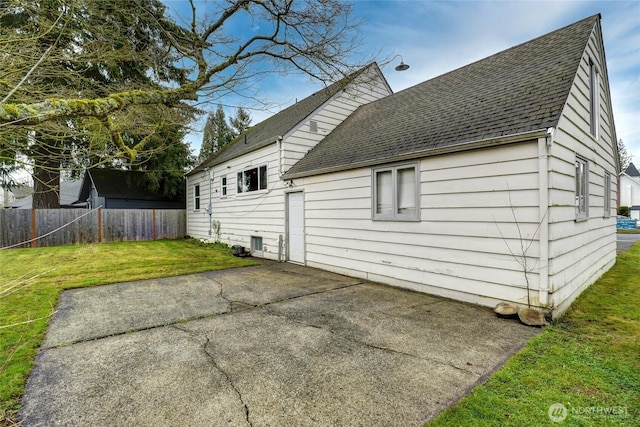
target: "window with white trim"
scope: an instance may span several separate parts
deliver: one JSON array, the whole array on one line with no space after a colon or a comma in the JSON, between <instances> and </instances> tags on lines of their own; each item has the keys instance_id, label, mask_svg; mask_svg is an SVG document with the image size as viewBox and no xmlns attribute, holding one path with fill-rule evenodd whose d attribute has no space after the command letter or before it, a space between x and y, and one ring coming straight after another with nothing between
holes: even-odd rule
<instances>
[{"instance_id":1,"label":"window with white trim","mask_svg":"<svg viewBox=\"0 0 640 427\"><path fill-rule=\"evenodd\" d=\"M604 217L610 217L611 215L611 173L605 173L604 180Z\"/></svg>"},{"instance_id":2,"label":"window with white trim","mask_svg":"<svg viewBox=\"0 0 640 427\"><path fill-rule=\"evenodd\" d=\"M417 164L404 164L401 165L377 168L373 168L373 208L372 217L376 220L396 220L419 221L419 188L418 169Z\"/></svg>"},{"instance_id":3,"label":"window with white trim","mask_svg":"<svg viewBox=\"0 0 640 427\"><path fill-rule=\"evenodd\" d=\"M267 190L267 166L262 166L245 170L237 173L237 190L238 194L263 190Z\"/></svg>"},{"instance_id":4,"label":"window with white trim","mask_svg":"<svg viewBox=\"0 0 640 427\"><path fill-rule=\"evenodd\" d=\"M576 219L586 219L588 214L588 170L588 162L584 159L576 156L575 167L575 199Z\"/></svg>"},{"instance_id":5,"label":"window with white trim","mask_svg":"<svg viewBox=\"0 0 640 427\"><path fill-rule=\"evenodd\" d=\"M227 196L227 178L228 177L224 176L222 177L221 178L221 196L223 197Z\"/></svg>"},{"instance_id":6,"label":"window with white trim","mask_svg":"<svg viewBox=\"0 0 640 427\"><path fill-rule=\"evenodd\" d=\"M194 210L199 210L200 208L200 186L201 185L197 184L195 185L194 186Z\"/></svg>"},{"instance_id":7,"label":"window with white trim","mask_svg":"<svg viewBox=\"0 0 640 427\"><path fill-rule=\"evenodd\" d=\"M599 136L599 87L600 81L599 72L595 63L591 60L589 60L590 84L590 133L597 139Z\"/></svg>"}]
</instances>

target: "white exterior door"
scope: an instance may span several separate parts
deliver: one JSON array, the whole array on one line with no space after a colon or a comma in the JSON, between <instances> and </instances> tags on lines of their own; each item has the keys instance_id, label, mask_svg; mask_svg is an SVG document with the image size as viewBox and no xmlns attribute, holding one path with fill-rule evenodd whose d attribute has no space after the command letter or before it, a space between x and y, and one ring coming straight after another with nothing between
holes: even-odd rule
<instances>
[{"instance_id":1,"label":"white exterior door","mask_svg":"<svg viewBox=\"0 0 640 427\"><path fill-rule=\"evenodd\" d=\"M289 261L300 263L304 263L305 259L304 258L305 244L304 239L304 200L302 192L297 192L293 193L288 193L288 220L287 237L288 257Z\"/></svg>"}]
</instances>

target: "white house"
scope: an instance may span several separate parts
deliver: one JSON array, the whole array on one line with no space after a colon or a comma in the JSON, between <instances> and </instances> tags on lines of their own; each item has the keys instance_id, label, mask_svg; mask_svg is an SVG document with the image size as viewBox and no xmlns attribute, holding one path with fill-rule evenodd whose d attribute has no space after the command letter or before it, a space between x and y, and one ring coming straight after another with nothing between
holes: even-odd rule
<instances>
[{"instance_id":1,"label":"white house","mask_svg":"<svg viewBox=\"0 0 640 427\"><path fill-rule=\"evenodd\" d=\"M490 306L502 301L533 305L559 316L584 289L614 264L616 255L615 216L617 158L615 133L599 14L392 95L383 78L368 78L356 89L316 94L301 103L312 102L318 95L324 100L305 117L297 116L287 132L266 132L263 142L251 135L290 115L286 110L249 131L220 155L207 161L188 175L188 231L191 236L250 246L255 255L299 263L370 280ZM377 67L369 67L368 73L378 74ZM210 217L205 210L210 200Z\"/></svg>"},{"instance_id":2,"label":"white house","mask_svg":"<svg viewBox=\"0 0 640 427\"><path fill-rule=\"evenodd\" d=\"M640 173L633 163L630 163L624 172L620 173L619 184L619 206L629 206L629 214L632 219L640 220Z\"/></svg>"},{"instance_id":3,"label":"white house","mask_svg":"<svg viewBox=\"0 0 640 427\"><path fill-rule=\"evenodd\" d=\"M281 179L283 173L288 170L314 146L340 124L359 106L391 94L391 89L376 64L371 64L353 75L315 93L251 128L226 147L220 154L204 161L187 175L187 211L188 235L212 241L222 241L233 245L239 244L251 249L253 255L277 260L305 261L298 256L304 248L291 249L286 228L285 205L287 201L288 183Z\"/></svg>"}]
</instances>

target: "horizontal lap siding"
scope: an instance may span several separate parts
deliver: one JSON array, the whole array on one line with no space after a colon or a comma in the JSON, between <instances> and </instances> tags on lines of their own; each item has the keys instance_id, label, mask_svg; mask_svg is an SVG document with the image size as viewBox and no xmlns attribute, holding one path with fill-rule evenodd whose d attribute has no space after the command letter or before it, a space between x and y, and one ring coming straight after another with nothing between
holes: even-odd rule
<instances>
[{"instance_id":1,"label":"horizontal lap siding","mask_svg":"<svg viewBox=\"0 0 640 427\"><path fill-rule=\"evenodd\" d=\"M210 241L220 241L230 245L241 245L249 249L252 236L262 237L266 250L262 255L267 258L278 259L278 240L280 235L284 236L285 217L284 210L284 188L278 174L278 158L277 145L273 144L266 147L220 165L214 167L211 185L211 201L212 207L211 224L207 209L210 198L208 177L202 174L190 175L187 190L188 196L189 236ZM267 164L268 190L237 194L237 172ZM201 184L201 209L195 212L193 208L193 186L196 182ZM227 176L227 197L221 197L221 180L223 176Z\"/></svg>"},{"instance_id":2,"label":"horizontal lap siding","mask_svg":"<svg viewBox=\"0 0 640 427\"><path fill-rule=\"evenodd\" d=\"M537 143L525 143L497 148L423 159L420 163L421 191L421 222L372 221L371 216L371 168L366 168L298 180L305 193L306 258L309 265L405 287L484 304L492 304L497 300L526 301L526 287L523 269L515 258L524 240L531 244L527 254L527 265L535 265L539 250L538 241ZM537 273L531 270L528 274L532 289L537 289ZM514 214L519 224L513 222Z\"/></svg>"},{"instance_id":3,"label":"horizontal lap siding","mask_svg":"<svg viewBox=\"0 0 640 427\"><path fill-rule=\"evenodd\" d=\"M615 232L615 213L617 177L613 144L614 131L609 116L610 102L606 71L602 54L598 48L600 41L596 30L585 52L566 106L560 119L549 155L550 210L549 217L549 267L551 300L558 313L562 312L580 292L592 283L615 262L616 239ZM587 220L576 220L575 203L575 162L577 155L587 160L589 181L588 192L589 203ZM600 67L600 121L599 139L594 138L590 132L589 93L589 57ZM604 178L607 172L611 177L611 194L604 195ZM611 208L610 217L606 217L604 210L605 197L609 197Z\"/></svg>"},{"instance_id":4,"label":"horizontal lap siding","mask_svg":"<svg viewBox=\"0 0 640 427\"><path fill-rule=\"evenodd\" d=\"M284 171L288 170L319 142L360 106L384 97L390 94L388 87L378 76L377 72L372 76L364 76L369 80L364 83L360 82L360 86L350 86L332 99L314 114L302 123L287 136L283 142L284 150ZM316 121L317 127L317 132L310 132L310 120Z\"/></svg>"}]
</instances>

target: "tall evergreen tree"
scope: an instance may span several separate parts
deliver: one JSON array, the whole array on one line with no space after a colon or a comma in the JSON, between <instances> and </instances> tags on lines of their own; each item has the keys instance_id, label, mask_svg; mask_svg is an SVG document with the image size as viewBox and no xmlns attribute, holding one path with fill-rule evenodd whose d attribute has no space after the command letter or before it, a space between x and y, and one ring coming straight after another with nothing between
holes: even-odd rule
<instances>
[{"instance_id":1,"label":"tall evergreen tree","mask_svg":"<svg viewBox=\"0 0 640 427\"><path fill-rule=\"evenodd\" d=\"M631 161L631 156L628 152L624 143L622 139L617 140L618 157L619 163L621 169L619 170L623 171L626 169Z\"/></svg>"},{"instance_id":2,"label":"tall evergreen tree","mask_svg":"<svg viewBox=\"0 0 640 427\"><path fill-rule=\"evenodd\" d=\"M242 107L238 107L235 117L230 117L230 125L233 131L234 137L235 137L241 134L251 126L252 119L250 113Z\"/></svg>"},{"instance_id":3,"label":"tall evergreen tree","mask_svg":"<svg viewBox=\"0 0 640 427\"><path fill-rule=\"evenodd\" d=\"M219 103L215 112L209 113L204 129L203 140L200 152L199 159L202 161L211 156L218 153L233 139L234 135L231 128L227 123L226 115L222 107Z\"/></svg>"},{"instance_id":4,"label":"tall evergreen tree","mask_svg":"<svg viewBox=\"0 0 640 427\"><path fill-rule=\"evenodd\" d=\"M180 78L181 72L174 67L172 55L166 55L168 43L160 27L165 7L159 0L139 0L135 3L125 0L100 1L96 0L38 0L31 3L11 3L0 5L0 38L17 38L27 34L31 37L24 40L21 55L42 59L41 63L25 72L29 77L22 86L18 84L9 96L16 101L33 102L44 96L57 97L104 97L113 92L134 88L152 90L161 88L160 82ZM121 113L85 118L66 117L19 129L15 141L21 141L18 151L30 157L33 170L34 189L33 208L59 208L59 185L61 169L91 167L97 164L110 164L114 159L132 157L132 153L141 151L153 136L162 132L164 124L150 116L177 116L170 111L181 109L184 105L171 108L162 105L152 110L135 106L123 109ZM122 145L115 149L94 151L94 145L107 147L115 137ZM144 7L148 15L135 14L139 7ZM77 155L89 152L88 156ZM134 151L128 147L139 147Z\"/></svg>"}]
</instances>

